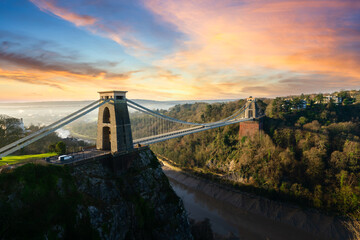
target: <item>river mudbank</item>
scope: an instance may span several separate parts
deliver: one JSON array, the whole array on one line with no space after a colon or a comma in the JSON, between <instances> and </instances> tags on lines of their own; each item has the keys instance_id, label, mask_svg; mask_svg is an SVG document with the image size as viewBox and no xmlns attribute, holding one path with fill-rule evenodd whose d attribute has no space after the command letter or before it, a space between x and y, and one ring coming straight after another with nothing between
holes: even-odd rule
<instances>
[{"instance_id":1,"label":"river mudbank","mask_svg":"<svg viewBox=\"0 0 360 240\"><path fill-rule=\"evenodd\" d=\"M303 209L291 204L270 200L266 198L239 191L184 172L180 169L170 165L164 161L163 170L171 182L174 189L177 193L183 199L185 207L189 213L190 217L197 218L200 220L200 216L210 218L214 232L223 234L227 231L231 232L241 239L346 239L350 239L350 235L342 223L340 217L330 216L326 215L315 210Z\"/></svg>"}]
</instances>

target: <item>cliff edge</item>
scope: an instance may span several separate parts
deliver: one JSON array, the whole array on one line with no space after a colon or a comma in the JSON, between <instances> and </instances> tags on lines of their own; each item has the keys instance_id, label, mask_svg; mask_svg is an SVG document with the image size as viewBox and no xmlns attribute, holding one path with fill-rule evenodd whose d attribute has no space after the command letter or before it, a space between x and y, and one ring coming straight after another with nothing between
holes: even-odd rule
<instances>
[{"instance_id":1,"label":"cliff edge","mask_svg":"<svg viewBox=\"0 0 360 240\"><path fill-rule=\"evenodd\" d=\"M0 174L0 239L71 239L76 238L99 239L193 239L190 232L190 226L181 199L175 194L162 170L156 156L147 148L146 148L126 155L121 155L100 160L95 160L66 166L42 165L28 164L10 171Z\"/></svg>"}]
</instances>

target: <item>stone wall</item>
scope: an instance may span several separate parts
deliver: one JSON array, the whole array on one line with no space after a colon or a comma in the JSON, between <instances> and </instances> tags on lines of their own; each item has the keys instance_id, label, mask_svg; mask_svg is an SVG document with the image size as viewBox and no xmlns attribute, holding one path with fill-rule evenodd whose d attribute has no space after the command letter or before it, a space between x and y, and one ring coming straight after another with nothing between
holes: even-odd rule
<instances>
[{"instance_id":1,"label":"stone wall","mask_svg":"<svg viewBox=\"0 0 360 240\"><path fill-rule=\"evenodd\" d=\"M239 125L239 136L240 138L244 136L251 136L256 134L260 132L258 131L262 129L262 122L260 121L247 121L245 122L240 122Z\"/></svg>"}]
</instances>

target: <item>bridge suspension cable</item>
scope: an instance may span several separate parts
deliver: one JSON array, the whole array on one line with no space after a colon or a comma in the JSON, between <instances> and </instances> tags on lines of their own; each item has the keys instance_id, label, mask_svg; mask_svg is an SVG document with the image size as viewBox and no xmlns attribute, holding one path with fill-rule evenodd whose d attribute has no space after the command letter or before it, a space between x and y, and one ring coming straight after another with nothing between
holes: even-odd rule
<instances>
[{"instance_id":1,"label":"bridge suspension cable","mask_svg":"<svg viewBox=\"0 0 360 240\"><path fill-rule=\"evenodd\" d=\"M253 118L245 118L237 119L250 105L255 103L246 104L229 116L219 121L207 123L199 123L183 121L160 113L149 109L129 99L126 98L127 106L145 114L145 116L151 116L144 119L143 123L147 131L151 135L146 137L141 137L135 140L134 143L149 144L202 131L228 125L239 122L251 120ZM0 158L8 155L50 134L60 128L72 122L94 110L106 103L114 100L113 98L105 99L95 101L75 112L43 128L38 131L1 148L0 151ZM190 125L192 127L188 127L174 131L175 127L182 127Z\"/></svg>"},{"instance_id":2,"label":"bridge suspension cable","mask_svg":"<svg viewBox=\"0 0 360 240\"><path fill-rule=\"evenodd\" d=\"M167 120L179 123L191 125L200 126L211 126L211 125L227 121L231 120L238 116L250 106L248 105L245 109L245 105L236 112L230 116L224 119L220 120L216 122L206 123L200 123L190 122L184 121L167 116L154 111L147 108L129 99L126 99L128 103L128 106L134 109L153 116Z\"/></svg>"},{"instance_id":3,"label":"bridge suspension cable","mask_svg":"<svg viewBox=\"0 0 360 240\"><path fill-rule=\"evenodd\" d=\"M1 158L10 154L46 136L60 128L72 122L94 110L101 106L107 102L109 102L111 99L100 102L99 104L99 100L98 100L75 112L55 122L44 128L45 130L41 131L41 130L36 132L17 141L2 148L3 149L7 149L1 153L0 154L0 158Z\"/></svg>"},{"instance_id":4,"label":"bridge suspension cable","mask_svg":"<svg viewBox=\"0 0 360 240\"><path fill-rule=\"evenodd\" d=\"M211 125L205 126L190 127L190 128L170 132L153 136L146 137L138 139L134 139L133 142L136 146L136 144L146 145L155 143L160 142L174 138L180 137L191 134L208 130L229 125L236 123L247 121L251 119L247 119L243 118L245 119L241 119L224 122L219 123Z\"/></svg>"},{"instance_id":5,"label":"bridge suspension cable","mask_svg":"<svg viewBox=\"0 0 360 240\"><path fill-rule=\"evenodd\" d=\"M143 113L151 115L155 117L160 118L174 122L191 125L203 126L205 124L190 122L180 120L164 115L161 114L147 108L132 101L128 99L127 98L128 106L136 110L143 112Z\"/></svg>"},{"instance_id":6,"label":"bridge suspension cable","mask_svg":"<svg viewBox=\"0 0 360 240\"><path fill-rule=\"evenodd\" d=\"M245 107L247 105L243 105L240 109L230 116L228 117L215 122L209 123L208 122L207 126L217 124L215 123L220 123L225 122L230 120L235 119L243 113L249 106Z\"/></svg>"},{"instance_id":7,"label":"bridge suspension cable","mask_svg":"<svg viewBox=\"0 0 360 240\"><path fill-rule=\"evenodd\" d=\"M84 107L73 113L51 124L43 128L38 131L31 134L12 143L3 147L0 149L0 153L5 151L15 146L40 134L46 131L60 123L75 115L80 113L80 112L84 111L94 105L100 101L98 100L97 100Z\"/></svg>"},{"instance_id":8,"label":"bridge suspension cable","mask_svg":"<svg viewBox=\"0 0 360 240\"><path fill-rule=\"evenodd\" d=\"M253 118L237 118L247 109L254 103L246 104L236 111L231 115L221 120L215 122L207 123L196 123L184 121L170 117L155 111L147 108L136 103L131 100L127 99L128 106L133 109L145 114L144 116L139 115L137 116L135 115L132 120L132 124L133 144L151 144L156 142L163 141L174 138L182 136L215 128L224 126L239 122L251 120ZM164 124L168 126L164 131L164 125L163 121L167 123L173 123L170 125ZM142 122L146 129L139 126ZM143 123L142 121L138 119L143 118ZM180 124L176 125L173 124Z\"/></svg>"}]
</instances>

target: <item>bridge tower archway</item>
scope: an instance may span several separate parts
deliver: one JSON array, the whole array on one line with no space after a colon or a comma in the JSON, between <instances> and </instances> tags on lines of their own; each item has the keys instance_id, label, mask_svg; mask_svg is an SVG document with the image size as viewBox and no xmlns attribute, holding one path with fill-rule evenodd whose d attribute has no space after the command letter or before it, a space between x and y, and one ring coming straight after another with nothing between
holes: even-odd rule
<instances>
[{"instance_id":1,"label":"bridge tower archway","mask_svg":"<svg viewBox=\"0 0 360 240\"><path fill-rule=\"evenodd\" d=\"M104 92L99 92L100 96L100 102L109 101L99 107L98 117L98 121L97 140L96 145L97 149L102 150L108 150L112 152L111 153L128 151L133 149L133 142L132 137L130 120L125 96L127 91L108 91Z\"/></svg>"},{"instance_id":2,"label":"bridge tower archway","mask_svg":"<svg viewBox=\"0 0 360 240\"><path fill-rule=\"evenodd\" d=\"M110 123L110 112L108 107L105 107L103 113L103 123Z\"/></svg>"},{"instance_id":3,"label":"bridge tower archway","mask_svg":"<svg viewBox=\"0 0 360 240\"><path fill-rule=\"evenodd\" d=\"M103 131L102 135L103 139L103 150L111 150L111 143L110 138L111 140L111 134L110 127L103 127Z\"/></svg>"}]
</instances>

